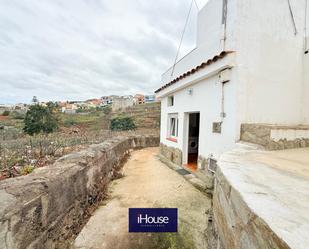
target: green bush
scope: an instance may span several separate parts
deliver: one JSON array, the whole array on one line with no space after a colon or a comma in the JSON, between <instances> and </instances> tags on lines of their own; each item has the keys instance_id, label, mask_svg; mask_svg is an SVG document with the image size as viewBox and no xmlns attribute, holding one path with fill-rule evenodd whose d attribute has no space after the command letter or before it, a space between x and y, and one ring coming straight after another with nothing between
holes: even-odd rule
<instances>
[{"instance_id":1,"label":"green bush","mask_svg":"<svg viewBox=\"0 0 309 249\"><path fill-rule=\"evenodd\" d=\"M132 130L136 129L136 125L134 123L133 119L130 117L116 117L118 118L114 118L111 120L110 129L114 131L119 131Z\"/></svg>"},{"instance_id":2,"label":"green bush","mask_svg":"<svg viewBox=\"0 0 309 249\"><path fill-rule=\"evenodd\" d=\"M109 115L110 114L112 110L110 106L105 106L100 108L102 109L102 110L105 115Z\"/></svg>"},{"instance_id":3,"label":"green bush","mask_svg":"<svg viewBox=\"0 0 309 249\"><path fill-rule=\"evenodd\" d=\"M64 125L67 126L72 126L77 125L78 122L76 120L72 119L67 119L64 121Z\"/></svg>"},{"instance_id":4,"label":"green bush","mask_svg":"<svg viewBox=\"0 0 309 249\"><path fill-rule=\"evenodd\" d=\"M48 107L46 107L38 105L32 105L27 112L24 121L25 126L24 127L24 132L32 136L32 135L37 134L42 132L45 133L51 133L55 131L58 127L58 121L55 115L52 110Z\"/></svg>"},{"instance_id":5,"label":"green bush","mask_svg":"<svg viewBox=\"0 0 309 249\"><path fill-rule=\"evenodd\" d=\"M4 116L9 116L10 115L10 111L9 110L5 110L2 114Z\"/></svg>"}]
</instances>

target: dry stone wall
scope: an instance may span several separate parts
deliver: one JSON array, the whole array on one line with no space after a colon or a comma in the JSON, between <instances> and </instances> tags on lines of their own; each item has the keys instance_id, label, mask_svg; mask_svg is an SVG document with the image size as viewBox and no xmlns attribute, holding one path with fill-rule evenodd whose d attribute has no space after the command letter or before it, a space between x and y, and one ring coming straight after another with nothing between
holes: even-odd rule
<instances>
[{"instance_id":1,"label":"dry stone wall","mask_svg":"<svg viewBox=\"0 0 309 249\"><path fill-rule=\"evenodd\" d=\"M307 147L309 146L309 126L282 126L278 125L256 124L241 124L241 141L252 143L264 146L268 150L277 150L298 148Z\"/></svg>"},{"instance_id":2,"label":"dry stone wall","mask_svg":"<svg viewBox=\"0 0 309 249\"><path fill-rule=\"evenodd\" d=\"M112 139L100 144L90 146L88 149L78 152L70 154L59 159L52 165L37 169L33 173L26 176L4 180L0 182L0 248L7 249L42 248L67 248L69 239L73 234L78 232L78 230L89 210L92 206L104 197L106 187L109 181L115 177L120 166L123 161L132 149L157 146L159 145L159 137L153 136L138 136L134 137L121 137Z\"/></svg>"},{"instance_id":3,"label":"dry stone wall","mask_svg":"<svg viewBox=\"0 0 309 249\"><path fill-rule=\"evenodd\" d=\"M179 166L182 166L182 151L176 148L167 146L161 143L160 146L160 155L162 156L168 161Z\"/></svg>"}]
</instances>

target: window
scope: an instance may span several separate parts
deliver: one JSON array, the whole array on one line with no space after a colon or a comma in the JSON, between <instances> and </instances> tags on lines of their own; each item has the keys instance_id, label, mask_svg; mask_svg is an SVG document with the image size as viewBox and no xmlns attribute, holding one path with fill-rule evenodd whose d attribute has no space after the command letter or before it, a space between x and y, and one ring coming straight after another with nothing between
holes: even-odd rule
<instances>
[{"instance_id":1,"label":"window","mask_svg":"<svg viewBox=\"0 0 309 249\"><path fill-rule=\"evenodd\" d=\"M174 106L174 96L169 96L168 99L168 106Z\"/></svg>"},{"instance_id":2,"label":"window","mask_svg":"<svg viewBox=\"0 0 309 249\"><path fill-rule=\"evenodd\" d=\"M168 120L168 138L174 138L174 139L178 137L178 115L176 114L170 114Z\"/></svg>"}]
</instances>

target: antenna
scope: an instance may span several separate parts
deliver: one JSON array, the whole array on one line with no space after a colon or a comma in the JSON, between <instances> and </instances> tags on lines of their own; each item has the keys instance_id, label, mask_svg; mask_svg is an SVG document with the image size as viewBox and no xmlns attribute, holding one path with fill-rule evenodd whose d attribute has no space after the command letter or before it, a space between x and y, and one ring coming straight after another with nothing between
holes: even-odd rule
<instances>
[{"instance_id":1,"label":"antenna","mask_svg":"<svg viewBox=\"0 0 309 249\"><path fill-rule=\"evenodd\" d=\"M183 40L184 34L186 30L188 23L192 8L194 2L198 10L198 4L197 6L196 0L192 0L190 6L189 11L187 15L184 27L182 33L180 41L176 55L172 69L171 76L172 77L174 72L175 66L176 65L180 50Z\"/></svg>"},{"instance_id":2,"label":"antenna","mask_svg":"<svg viewBox=\"0 0 309 249\"><path fill-rule=\"evenodd\" d=\"M294 29L294 33L296 36L298 32L297 29L294 16L290 1L291 0L287 0L288 2L289 9L293 25Z\"/></svg>"}]
</instances>

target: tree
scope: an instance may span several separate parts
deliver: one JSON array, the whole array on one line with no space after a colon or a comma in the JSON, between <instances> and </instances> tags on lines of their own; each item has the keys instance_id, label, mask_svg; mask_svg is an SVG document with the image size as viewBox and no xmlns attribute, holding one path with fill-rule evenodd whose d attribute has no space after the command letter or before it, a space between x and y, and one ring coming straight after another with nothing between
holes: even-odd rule
<instances>
[{"instance_id":1,"label":"tree","mask_svg":"<svg viewBox=\"0 0 309 249\"><path fill-rule=\"evenodd\" d=\"M46 103L48 109L53 113L57 113L59 108L59 105L55 102L50 101Z\"/></svg>"},{"instance_id":2,"label":"tree","mask_svg":"<svg viewBox=\"0 0 309 249\"><path fill-rule=\"evenodd\" d=\"M34 104L38 103L39 102L37 96L33 96L32 101Z\"/></svg>"},{"instance_id":3,"label":"tree","mask_svg":"<svg viewBox=\"0 0 309 249\"><path fill-rule=\"evenodd\" d=\"M32 136L32 135L40 133L45 133L45 134L54 132L58 127L58 122L57 118L53 112L49 107L46 107L38 105L32 105L27 112L24 121L25 126L24 127L24 132Z\"/></svg>"},{"instance_id":4,"label":"tree","mask_svg":"<svg viewBox=\"0 0 309 249\"><path fill-rule=\"evenodd\" d=\"M9 110L5 110L2 114L4 116L9 116L10 115L10 111Z\"/></svg>"}]
</instances>

